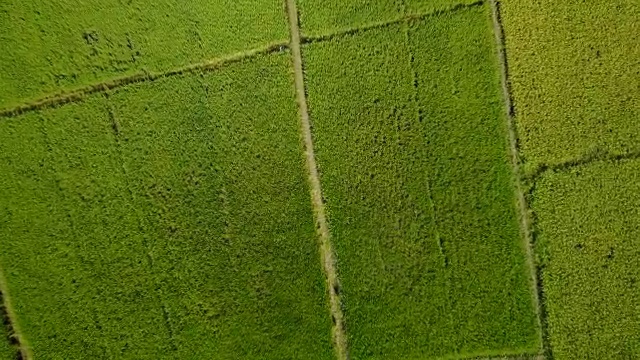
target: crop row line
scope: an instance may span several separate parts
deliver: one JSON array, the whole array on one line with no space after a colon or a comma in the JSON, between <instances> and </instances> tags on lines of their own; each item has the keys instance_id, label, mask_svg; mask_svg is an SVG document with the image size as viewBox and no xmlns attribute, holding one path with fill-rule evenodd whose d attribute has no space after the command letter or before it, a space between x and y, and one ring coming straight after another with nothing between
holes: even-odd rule
<instances>
[{"instance_id":1,"label":"crop row line","mask_svg":"<svg viewBox=\"0 0 640 360\"><path fill-rule=\"evenodd\" d=\"M31 352L27 343L18 326L15 313L8 295L8 288L5 276L1 268L0 269L0 319L1 323L0 326L4 326L8 334L10 344L16 348L16 360L30 360L33 358Z\"/></svg>"},{"instance_id":2,"label":"crop row line","mask_svg":"<svg viewBox=\"0 0 640 360\"><path fill-rule=\"evenodd\" d=\"M422 122L424 116L421 107L419 106L418 91L418 75L414 65L415 59L411 46L409 29L408 24L414 18L407 14L407 8L406 1L402 0L401 3L403 15L405 15L402 20L403 22L403 31L405 38L406 44L409 54L409 66L411 70L412 80L412 100L417 106L417 118L418 124ZM438 218L430 180L427 179L426 189L428 204L431 214L431 219L434 225L434 229L436 241L443 263L444 268L449 266L449 259L446 253L444 241L440 233L438 223Z\"/></svg>"},{"instance_id":3,"label":"crop row line","mask_svg":"<svg viewBox=\"0 0 640 360\"><path fill-rule=\"evenodd\" d=\"M429 12L422 13L404 14L399 17L390 20L370 23L362 26L356 27L345 28L335 32L317 35L313 35L303 36L301 39L303 44L330 41L337 38L340 38L371 30L379 29L401 24L408 21L419 21L423 19L474 7L481 6L484 4L484 0L480 0L470 3L460 3Z\"/></svg>"},{"instance_id":4,"label":"crop row line","mask_svg":"<svg viewBox=\"0 0 640 360\"><path fill-rule=\"evenodd\" d=\"M0 110L0 117L14 117L22 114L31 111L60 106L68 103L81 101L87 96L93 94L106 92L129 85L146 82L193 73L207 72L216 70L227 65L240 62L261 55L281 52L288 49L288 44L285 42L276 42L264 46L199 63L192 64L162 72L155 72L145 71L85 86L71 91L55 95L49 95L37 100L4 110Z\"/></svg>"},{"instance_id":5,"label":"crop row line","mask_svg":"<svg viewBox=\"0 0 640 360\"><path fill-rule=\"evenodd\" d=\"M347 338L345 331L344 319L340 295L341 291L336 266L336 258L330 236L326 215L318 169L316 162L307 102L301 46L301 35L299 25L299 16L295 0L286 0L286 4L290 33L290 47L293 61L296 96L299 108L301 130L310 187L312 204L316 221L317 231L320 243L320 254L329 294L330 310L333 323L332 336L338 360L348 360Z\"/></svg>"},{"instance_id":6,"label":"crop row line","mask_svg":"<svg viewBox=\"0 0 640 360\"><path fill-rule=\"evenodd\" d=\"M151 81L155 81L164 78L192 73L213 71L226 65L239 62L252 57L285 51L289 48L288 42L275 42L268 45L206 61L168 70L163 72L142 71L129 75L115 78L55 94L50 94L38 99L16 106L0 110L0 118L16 117L27 112L60 106L69 103L82 101L86 96L97 93L105 92L129 85ZM430 17L471 7L481 6L485 0L480 0L475 2L466 4L458 4L430 12L405 15L388 21L374 23L352 28L345 29L322 35L316 35L306 36L299 34L300 44L328 41L360 32L392 26L407 21L417 21Z\"/></svg>"},{"instance_id":7,"label":"crop row line","mask_svg":"<svg viewBox=\"0 0 640 360\"><path fill-rule=\"evenodd\" d=\"M616 162L628 160L640 159L640 148L637 148L625 153L613 153L609 151L601 149L596 149L576 158L567 160L566 161L554 164L541 164L524 177L526 181L534 182L547 172L558 172L567 171L575 167L586 166L599 161Z\"/></svg>"},{"instance_id":8,"label":"crop row line","mask_svg":"<svg viewBox=\"0 0 640 360\"><path fill-rule=\"evenodd\" d=\"M505 43L505 38L500 9L499 0L489 0L497 53L500 70L501 85L505 104L505 111L507 123L508 140L515 186L516 199L518 208L523 246L526 256L526 261L530 277L531 290L533 297L538 324L540 330L539 339L543 352L548 358L552 359L551 347L548 341L548 329L547 314L544 301L545 297L540 267L536 262L533 249L535 241L534 237L532 215L524 190L523 184L524 180L519 152L518 136L514 116L514 111Z\"/></svg>"}]
</instances>

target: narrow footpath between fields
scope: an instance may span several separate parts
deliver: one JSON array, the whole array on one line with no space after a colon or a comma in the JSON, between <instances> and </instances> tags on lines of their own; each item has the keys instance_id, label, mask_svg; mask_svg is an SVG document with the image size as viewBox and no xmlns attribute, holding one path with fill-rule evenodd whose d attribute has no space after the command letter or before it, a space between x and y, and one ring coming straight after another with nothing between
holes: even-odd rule
<instances>
[{"instance_id":1,"label":"narrow footpath between fields","mask_svg":"<svg viewBox=\"0 0 640 360\"><path fill-rule=\"evenodd\" d=\"M348 353L343 314L340 299L340 287L336 267L336 261L328 227L319 176L315 157L305 89L299 26L298 12L295 0L287 0L286 4L290 28L291 38L290 48L291 48L294 71L296 95L301 119L301 128L310 186L312 202L316 219L317 232L320 240L320 255L326 277L329 294L331 316L334 324L333 331L334 346L339 360L348 360Z\"/></svg>"}]
</instances>

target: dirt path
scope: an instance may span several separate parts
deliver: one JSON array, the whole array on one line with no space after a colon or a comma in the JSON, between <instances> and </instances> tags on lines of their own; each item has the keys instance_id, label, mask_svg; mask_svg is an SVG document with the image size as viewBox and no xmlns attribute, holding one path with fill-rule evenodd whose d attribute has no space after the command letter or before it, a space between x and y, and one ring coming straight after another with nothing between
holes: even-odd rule
<instances>
[{"instance_id":1,"label":"dirt path","mask_svg":"<svg viewBox=\"0 0 640 360\"><path fill-rule=\"evenodd\" d=\"M522 245L526 254L526 262L529 274L532 294L537 315L538 325L540 329L539 340L543 348L541 352L546 353L550 351L546 339L546 312L542 301L543 293L539 269L536 264L533 248L534 241L532 228L531 212L524 193L522 181L523 177L519 152L517 131L514 116L514 111L508 74L508 66L506 54L504 35L501 20L498 0L489 0L496 45L501 77L501 84L505 106L505 112L507 120L508 138L515 186L515 190L522 236Z\"/></svg>"},{"instance_id":2,"label":"dirt path","mask_svg":"<svg viewBox=\"0 0 640 360\"><path fill-rule=\"evenodd\" d=\"M290 46L293 60L296 94L301 120L301 128L305 152L306 163L309 174L309 181L311 189L311 198L316 219L316 225L320 243L320 254L328 285L331 315L334 323L333 332L333 341L339 360L348 360L348 355L344 321L340 298L340 288L336 268L336 262L327 222L320 181L314 152L309 115L307 106L300 41L301 39L299 26L298 13L295 0L286 0L286 4L290 28L291 38Z\"/></svg>"}]
</instances>

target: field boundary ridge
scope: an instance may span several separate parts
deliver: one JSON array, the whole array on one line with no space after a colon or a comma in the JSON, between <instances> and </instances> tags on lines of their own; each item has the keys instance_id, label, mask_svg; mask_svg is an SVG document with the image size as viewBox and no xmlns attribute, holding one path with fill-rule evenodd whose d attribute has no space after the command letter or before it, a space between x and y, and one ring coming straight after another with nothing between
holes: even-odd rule
<instances>
[{"instance_id":1,"label":"field boundary ridge","mask_svg":"<svg viewBox=\"0 0 640 360\"><path fill-rule=\"evenodd\" d=\"M338 360L345 360L349 359L342 306L340 295L341 291L336 266L336 259L330 235L325 209L318 169L315 157L311 126L308 109L302 56L301 51L301 37L299 23L299 17L296 0L285 0L286 9L288 18L291 38L290 46L294 71L294 78L296 97L299 109L301 132L304 147L305 157L311 194L311 199L316 221L316 229L320 244L320 256L328 287L330 311L333 323L332 338Z\"/></svg>"},{"instance_id":2,"label":"field boundary ridge","mask_svg":"<svg viewBox=\"0 0 640 360\"><path fill-rule=\"evenodd\" d=\"M164 78L192 73L213 71L226 65L239 62L256 56L282 52L289 49L289 41L273 42L260 47L223 56L202 62L190 64L180 67L163 71L152 71L142 70L129 75L118 77L92 84L85 85L74 89L58 91L27 102L0 110L0 118L7 118L16 117L28 112L61 106L68 103L81 102L89 95L106 92L130 85L158 80ZM299 33L300 44L328 41L365 31L397 25L407 21L417 21L427 18L483 5L486 0L478 0L471 3L459 3L429 12L409 14L388 21L376 22L357 27L342 29L332 33L317 35L304 36Z\"/></svg>"},{"instance_id":3,"label":"field boundary ridge","mask_svg":"<svg viewBox=\"0 0 640 360\"><path fill-rule=\"evenodd\" d=\"M509 77L509 70L505 42L505 36L502 21L499 0L488 0L491 14L491 18L495 40L495 49L500 69L500 79L507 123L508 142L514 181L517 206L522 238L522 245L525 251L525 259L529 274L530 284L537 320L540 349L541 353L545 358L552 359L553 357L548 337L548 324L544 290L542 282L542 270L536 260L534 251L535 241L532 214L524 189L524 175L522 169L522 163L519 152L519 141L515 119L515 114Z\"/></svg>"},{"instance_id":4,"label":"field boundary ridge","mask_svg":"<svg viewBox=\"0 0 640 360\"><path fill-rule=\"evenodd\" d=\"M7 330L9 343L16 348L16 360L32 360L33 356L27 342L19 328L16 315L9 298L8 285L2 269L0 269L0 320L2 323L0 326L4 326Z\"/></svg>"},{"instance_id":5,"label":"field boundary ridge","mask_svg":"<svg viewBox=\"0 0 640 360\"><path fill-rule=\"evenodd\" d=\"M493 355L489 356L483 355L479 356L469 355L465 355L456 358L452 358L452 360L546 360L545 356L540 354L532 355L523 354L519 355ZM448 358L442 358L445 359L450 359Z\"/></svg>"},{"instance_id":6,"label":"field boundary ridge","mask_svg":"<svg viewBox=\"0 0 640 360\"><path fill-rule=\"evenodd\" d=\"M360 26L343 28L336 31L324 34L316 35L301 36L301 40L302 44L308 44L312 43L330 41L337 38L340 38L372 30L379 29L401 24L410 21L419 21L427 18L434 17L448 13L452 13L470 8L481 6L485 3L485 0L478 0L471 3L459 3L428 12L407 14L401 16L390 20L369 23Z\"/></svg>"},{"instance_id":7,"label":"field boundary ridge","mask_svg":"<svg viewBox=\"0 0 640 360\"><path fill-rule=\"evenodd\" d=\"M134 84L154 81L165 78L193 73L214 71L227 65L240 62L261 55L266 55L286 51L289 47L288 42L277 42L260 47L235 53L225 56L160 72L142 71L129 75L115 78L101 82L80 87L76 89L52 95L47 95L39 99L6 109L0 110L0 118L6 118L15 117L31 111L35 111L50 108L57 107L69 103L82 101L88 96L93 94L106 92Z\"/></svg>"},{"instance_id":8,"label":"field boundary ridge","mask_svg":"<svg viewBox=\"0 0 640 360\"><path fill-rule=\"evenodd\" d=\"M599 149L595 149L575 158L553 164L541 163L524 177L527 181L534 182L548 172L563 172L577 167L586 166L598 162L609 162L613 163L628 160L636 160L640 159L640 148L636 148L624 153L614 153L607 150Z\"/></svg>"}]
</instances>

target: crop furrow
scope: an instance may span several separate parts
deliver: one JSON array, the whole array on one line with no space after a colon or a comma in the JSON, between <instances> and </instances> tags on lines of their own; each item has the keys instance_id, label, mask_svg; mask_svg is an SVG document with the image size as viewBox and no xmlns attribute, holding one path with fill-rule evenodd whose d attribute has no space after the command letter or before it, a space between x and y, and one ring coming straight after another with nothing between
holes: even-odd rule
<instances>
[{"instance_id":1,"label":"crop furrow","mask_svg":"<svg viewBox=\"0 0 640 360\"><path fill-rule=\"evenodd\" d=\"M439 230L435 202L433 198L432 186L429 180L427 180L426 187L428 205L430 209L432 223L434 227L435 237L443 262L443 266L447 268L450 262L446 252L444 240ZM415 58L411 49L409 49L409 63L412 74L413 101L416 105L419 104L418 95L418 89L419 85L418 80L418 75L414 66ZM410 44L410 38L408 24L410 20L410 17L405 16L405 23L403 29L407 46ZM418 107L416 114L417 114L417 122L422 124L424 116L423 111ZM402 5L403 11L406 11L406 5L403 0Z\"/></svg>"}]
</instances>

